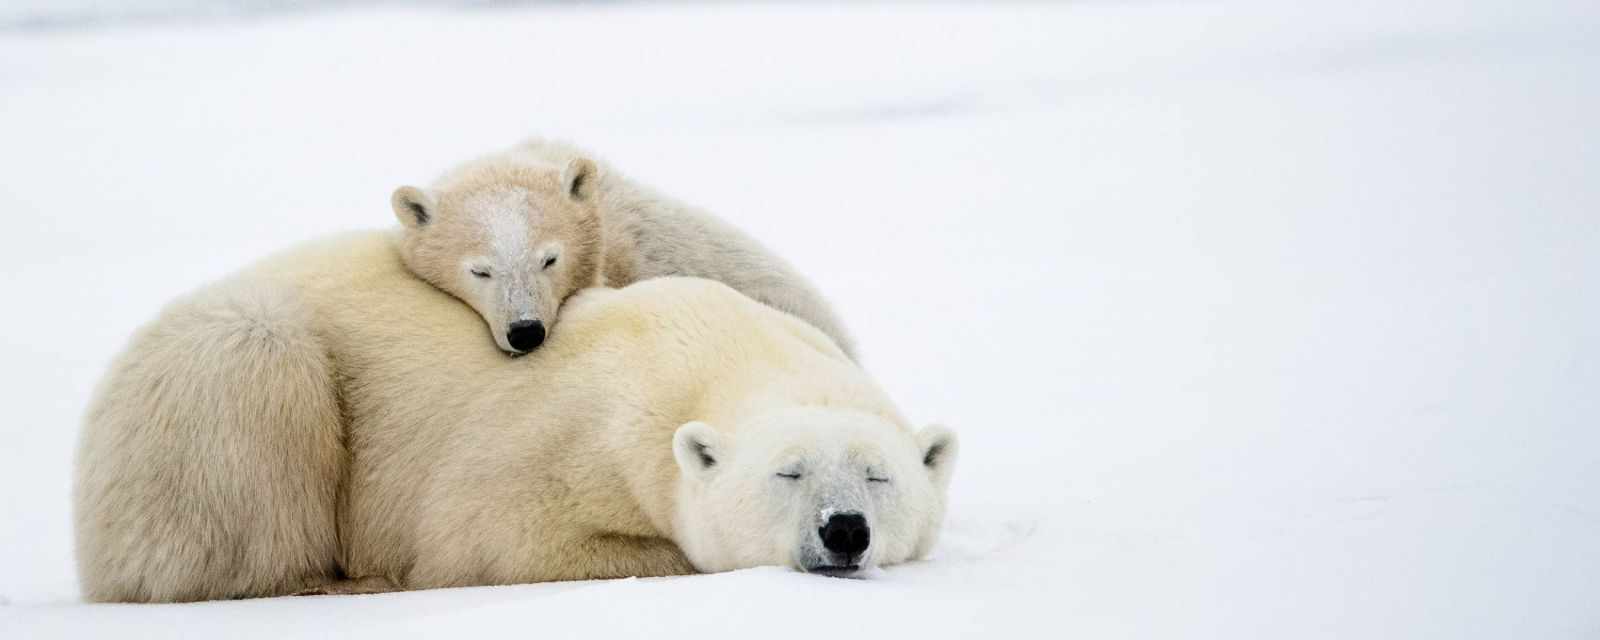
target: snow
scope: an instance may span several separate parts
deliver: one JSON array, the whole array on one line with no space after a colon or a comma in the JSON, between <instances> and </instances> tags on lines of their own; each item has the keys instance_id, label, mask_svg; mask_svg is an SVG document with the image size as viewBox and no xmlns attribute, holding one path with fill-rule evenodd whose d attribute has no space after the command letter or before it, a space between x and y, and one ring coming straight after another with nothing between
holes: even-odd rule
<instances>
[{"instance_id":1,"label":"snow","mask_svg":"<svg viewBox=\"0 0 1600 640\"><path fill-rule=\"evenodd\" d=\"M0 385L11 410L0 449L0 635L9 638L469 634L813 637L820 634L961 637L1011 632L1036 637L1592 637L1600 633L1600 189L1600 4L1580 2L1099 3L994 5L619 5L475 9L352 7L327 12L0 31L0 271L9 301L0 317ZM393 225L386 199L395 185L425 181L451 163L536 133L574 139L641 179L736 221L810 273L856 331L868 367L912 417L951 424L963 438L946 535L931 560L845 581L765 568L710 576L168 606L85 605L77 601L71 556L70 461L82 408L110 356L166 301L266 253L334 230Z\"/></svg>"}]
</instances>

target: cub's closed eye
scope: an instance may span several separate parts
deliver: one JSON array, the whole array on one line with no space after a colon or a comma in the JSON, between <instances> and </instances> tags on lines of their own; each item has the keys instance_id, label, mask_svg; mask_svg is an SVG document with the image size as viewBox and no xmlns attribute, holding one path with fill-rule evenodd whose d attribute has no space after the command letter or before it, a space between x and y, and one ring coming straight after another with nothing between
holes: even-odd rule
<instances>
[{"instance_id":1,"label":"cub's closed eye","mask_svg":"<svg viewBox=\"0 0 1600 640\"><path fill-rule=\"evenodd\" d=\"M553 255L547 258L546 258L543 264L543 269L548 269L556 263L559 256L557 255Z\"/></svg>"},{"instance_id":2,"label":"cub's closed eye","mask_svg":"<svg viewBox=\"0 0 1600 640\"><path fill-rule=\"evenodd\" d=\"M480 270L474 269L470 272L476 277L482 279L487 279L491 277L490 273Z\"/></svg>"},{"instance_id":3,"label":"cub's closed eye","mask_svg":"<svg viewBox=\"0 0 1600 640\"><path fill-rule=\"evenodd\" d=\"M875 477L869 476L867 479L868 482L881 483L886 483L890 482L890 478L880 477Z\"/></svg>"},{"instance_id":4,"label":"cub's closed eye","mask_svg":"<svg viewBox=\"0 0 1600 640\"><path fill-rule=\"evenodd\" d=\"M797 480L801 477L801 473L777 473L776 476L782 478L793 480Z\"/></svg>"}]
</instances>

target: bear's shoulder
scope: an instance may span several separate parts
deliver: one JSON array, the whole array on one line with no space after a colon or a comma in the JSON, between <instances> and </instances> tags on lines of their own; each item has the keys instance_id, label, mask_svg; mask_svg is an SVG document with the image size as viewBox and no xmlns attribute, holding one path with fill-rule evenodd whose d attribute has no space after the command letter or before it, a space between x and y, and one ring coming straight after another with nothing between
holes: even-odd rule
<instances>
[{"instance_id":1,"label":"bear's shoulder","mask_svg":"<svg viewBox=\"0 0 1600 640\"><path fill-rule=\"evenodd\" d=\"M801 351L848 363L849 359L833 341L813 326L791 315L762 304L719 281L701 278L672 276L643 280L619 289L596 288L582 291L563 306L563 324L573 328L580 327L599 335L633 335L647 342L667 339L680 343L683 336L700 336L722 348L786 352Z\"/></svg>"},{"instance_id":2,"label":"bear's shoulder","mask_svg":"<svg viewBox=\"0 0 1600 640\"><path fill-rule=\"evenodd\" d=\"M337 233L317 238L267 256L244 270L245 275L283 278L306 277L326 278L338 274L349 274L356 277L387 277L404 270L398 250L398 237L394 230L365 230Z\"/></svg>"}]
</instances>

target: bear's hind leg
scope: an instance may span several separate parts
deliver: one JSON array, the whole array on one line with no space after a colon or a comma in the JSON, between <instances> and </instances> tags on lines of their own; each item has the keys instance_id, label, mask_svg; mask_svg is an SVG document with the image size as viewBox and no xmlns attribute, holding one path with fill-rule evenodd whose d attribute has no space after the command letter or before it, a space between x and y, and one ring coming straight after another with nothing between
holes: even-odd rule
<instances>
[{"instance_id":1,"label":"bear's hind leg","mask_svg":"<svg viewBox=\"0 0 1600 640\"><path fill-rule=\"evenodd\" d=\"M155 322L141 330L113 364L87 414L77 462L75 516L80 583L87 599L98 601L183 601L283 595L337 576L336 498L344 460L341 422L332 364L312 324L312 314L293 291L244 280L218 285L167 308Z\"/></svg>"},{"instance_id":2,"label":"bear's hind leg","mask_svg":"<svg viewBox=\"0 0 1600 640\"><path fill-rule=\"evenodd\" d=\"M404 590L387 578L380 576L373 577L345 579L318 586L303 589L293 594L297 596L338 595L353 595L386 593Z\"/></svg>"}]
</instances>

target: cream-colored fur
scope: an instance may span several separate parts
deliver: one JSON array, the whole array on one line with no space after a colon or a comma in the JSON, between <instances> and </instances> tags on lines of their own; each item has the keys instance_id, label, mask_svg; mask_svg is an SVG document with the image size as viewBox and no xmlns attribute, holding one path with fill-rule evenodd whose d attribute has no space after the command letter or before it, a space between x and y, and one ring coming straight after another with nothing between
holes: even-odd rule
<instances>
[{"instance_id":1,"label":"cream-colored fur","mask_svg":"<svg viewBox=\"0 0 1600 640\"><path fill-rule=\"evenodd\" d=\"M770 564L815 568L818 519L843 509L865 514L875 537L861 564L892 564L923 554L937 533L954 450L953 436L939 428L912 432L877 386L820 331L711 281L669 278L581 293L566 304L564 329L527 358L507 359L482 337L469 308L416 278L401 263L393 234L365 233L335 237L278 256L169 305L114 362L87 414L76 469L75 512L79 575L86 598L98 601L181 601L318 592L331 593L683 573ZM803 480L772 475L783 470L805 470Z\"/></svg>"},{"instance_id":2,"label":"cream-colored fur","mask_svg":"<svg viewBox=\"0 0 1600 640\"><path fill-rule=\"evenodd\" d=\"M428 188L398 187L391 201L403 228L402 255L415 274L465 301L480 313L502 351L520 353L506 338L511 322L537 321L554 332L560 303L573 292L598 283L619 287L641 280L664 276L693 276L717 280L763 303L801 318L826 333L854 358L854 342L828 303L794 268L740 230L704 212L658 194L564 143L535 140L470 161L448 172Z\"/></svg>"}]
</instances>

